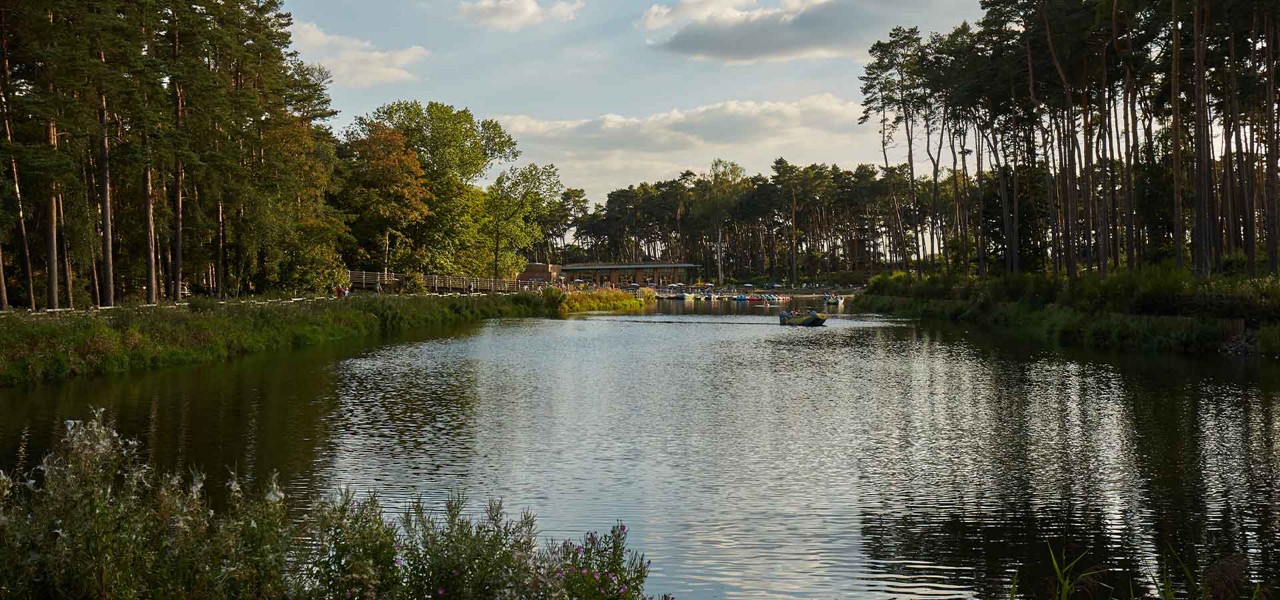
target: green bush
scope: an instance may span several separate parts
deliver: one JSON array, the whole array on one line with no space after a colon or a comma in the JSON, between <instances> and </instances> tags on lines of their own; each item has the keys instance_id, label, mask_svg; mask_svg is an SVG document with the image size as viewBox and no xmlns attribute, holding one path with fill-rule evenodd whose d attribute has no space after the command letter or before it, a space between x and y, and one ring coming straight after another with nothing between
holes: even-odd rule
<instances>
[{"instance_id":1,"label":"green bush","mask_svg":"<svg viewBox=\"0 0 1280 600\"><path fill-rule=\"evenodd\" d=\"M568 294L562 289L555 287L547 287L542 291L544 302L547 308L557 311L565 304Z\"/></svg>"},{"instance_id":2,"label":"green bush","mask_svg":"<svg viewBox=\"0 0 1280 600\"><path fill-rule=\"evenodd\" d=\"M474 521L463 516L464 499L454 495L442 515L431 514L419 500L411 503L397 526L385 519L376 495L362 500L347 491L316 504L301 518L291 518L273 478L258 495L249 496L232 480L226 509L213 510L198 475L186 479L152 472L137 451L137 445L118 436L97 412L89 422L69 422L64 437L37 470L10 475L0 472L0 599L44 597L101 598L351 598L576 599L641 600L649 566L643 556L626 547L626 528L619 525L603 537L590 533L581 544L565 542L538 549L535 518L529 514L508 521L499 502L491 502L484 518Z\"/></svg>"},{"instance_id":3,"label":"green bush","mask_svg":"<svg viewBox=\"0 0 1280 600\"><path fill-rule=\"evenodd\" d=\"M562 306L562 312L574 313L578 312L617 311L638 311L654 301L655 295L651 290L641 289L639 298L636 292L626 291L618 289L597 289L597 290L573 292L568 294Z\"/></svg>"}]
</instances>

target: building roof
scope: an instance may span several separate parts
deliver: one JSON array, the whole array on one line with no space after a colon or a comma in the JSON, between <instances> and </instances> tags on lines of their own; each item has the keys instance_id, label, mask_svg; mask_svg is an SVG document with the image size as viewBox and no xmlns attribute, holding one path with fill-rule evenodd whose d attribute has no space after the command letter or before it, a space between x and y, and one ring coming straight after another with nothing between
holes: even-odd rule
<instances>
[{"instance_id":1,"label":"building roof","mask_svg":"<svg viewBox=\"0 0 1280 600\"><path fill-rule=\"evenodd\" d=\"M700 266L693 263L675 263L653 262L651 263L589 263L565 265L560 269L564 271L612 270L635 270L650 269L673 268L692 268Z\"/></svg>"}]
</instances>

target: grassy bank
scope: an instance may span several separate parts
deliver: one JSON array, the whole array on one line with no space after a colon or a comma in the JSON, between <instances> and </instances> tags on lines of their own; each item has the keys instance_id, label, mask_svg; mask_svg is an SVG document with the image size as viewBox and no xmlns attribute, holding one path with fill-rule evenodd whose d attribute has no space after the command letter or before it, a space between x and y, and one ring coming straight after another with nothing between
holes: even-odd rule
<instances>
[{"instance_id":1,"label":"grassy bank","mask_svg":"<svg viewBox=\"0 0 1280 600\"><path fill-rule=\"evenodd\" d=\"M444 511L436 514L414 501L395 522L387 522L377 497L357 498L348 493L312 502L305 515L286 514L282 493L272 482L254 493L232 482L229 506L214 510L202 489L201 478L160 475L149 469L134 443L122 440L99 416L87 422L69 424L62 442L36 469L11 476L0 472L0 599L35 598L492 598L641 600L649 566L643 555L627 548L627 529L619 523L606 535L588 534L580 540L541 545L532 514L509 519L498 502L492 502L483 518L464 517L462 498L451 499Z\"/></svg>"},{"instance_id":2,"label":"grassy bank","mask_svg":"<svg viewBox=\"0 0 1280 600\"><path fill-rule=\"evenodd\" d=\"M861 310L968 323L1005 330L1048 343L1099 348L1196 353L1234 352L1280 355L1280 284L1274 278L1198 280L1178 270L1152 269L1140 272L1124 272L1105 277L1089 274L1069 283L1041 275L1023 275L986 279L952 276L918 277L901 273L873 277L863 294L854 299L853 305Z\"/></svg>"},{"instance_id":3,"label":"grassy bank","mask_svg":"<svg viewBox=\"0 0 1280 600\"><path fill-rule=\"evenodd\" d=\"M195 300L183 307L149 307L85 313L15 315L0 316L0 386L83 375L117 373L160 367L222 360L259 352L299 348L337 340L423 328L449 326L491 318L556 316L584 310L630 310L642 308L645 302L628 293L604 290L567 294L522 294L472 297L359 295L343 300L318 300L291 302L240 302L223 304L206 300Z\"/></svg>"},{"instance_id":4,"label":"grassy bank","mask_svg":"<svg viewBox=\"0 0 1280 600\"><path fill-rule=\"evenodd\" d=\"M1104 349L1124 349L1156 352L1212 353L1221 351L1224 346L1240 338L1244 330L1239 321L1173 316L1149 316L1113 313L1088 313L1052 305L1039 307L1016 303L993 303L981 304L968 301L868 295L857 296L852 305L861 310L909 317L965 323L1011 332L1019 336L1049 344Z\"/></svg>"}]
</instances>

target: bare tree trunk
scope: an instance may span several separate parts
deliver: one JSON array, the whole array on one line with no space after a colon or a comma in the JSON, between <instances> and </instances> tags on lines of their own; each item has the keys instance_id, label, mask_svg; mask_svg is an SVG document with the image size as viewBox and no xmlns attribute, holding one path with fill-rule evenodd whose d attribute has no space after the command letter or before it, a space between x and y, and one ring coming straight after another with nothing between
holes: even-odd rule
<instances>
[{"instance_id":1,"label":"bare tree trunk","mask_svg":"<svg viewBox=\"0 0 1280 600\"><path fill-rule=\"evenodd\" d=\"M1172 174L1174 203L1173 210L1173 249L1177 265L1180 269L1184 267L1183 248L1184 235L1183 230L1181 156L1182 134L1181 129L1180 68L1181 61L1180 32L1178 12L1178 0L1172 0L1172 17L1171 21L1172 35L1172 74L1170 82L1171 88L1172 118L1171 132L1172 158Z\"/></svg>"},{"instance_id":2,"label":"bare tree trunk","mask_svg":"<svg viewBox=\"0 0 1280 600\"><path fill-rule=\"evenodd\" d=\"M63 199L63 194L60 192L57 196L57 213L59 224L63 258L64 279L67 299L67 308L74 309L74 284L73 271L71 262L69 241L65 223L65 215Z\"/></svg>"},{"instance_id":3,"label":"bare tree trunk","mask_svg":"<svg viewBox=\"0 0 1280 600\"><path fill-rule=\"evenodd\" d=\"M1075 246L1074 222L1076 217L1076 196L1075 192L1076 154L1074 149L1077 145L1075 132L1074 101L1072 94L1072 88L1058 57L1049 20L1042 7L1041 11L1046 30L1046 35L1051 58L1063 87L1065 115L1065 132L1059 137L1064 139L1066 145L1062 150L1066 158L1065 164L1066 170L1063 183L1066 191L1066 207L1063 223L1063 231L1068 279L1074 280L1077 273Z\"/></svg>"},{"instance_id":4,"label":"bare tree trunk","mask_svg":"<svg viewBox=\"0 0 1280 600\"><path fill-rule=\"evenodd\" d=\"M146 149L147 157L143 175L144 215L147 243L146 275L147 279L147 304L158 304L159 299L157 263L157 245L154 214L154 198L149 149ZM142 146L146 147L146 137L144 133Z\"/></svg>"},{"instance_id":5,"label":"bare tree trunk","mask_svg":"<svg viewBox=\"0 0 1280 600\"><path fill-rule=\"evenodd\" d=\"M723 285L724 276L723 263L723 224L717 227L717 285Z\"/></svg>"},{"instance_id":6,"label":"bare tree trunk","mask_svg":"<svg viewBox=\"0 0 1280 600\"><path fill-rule=\"evenodd\" d=\"M110 148L107 97L103 90L99 95L100 99L99 114L99 124L102 130L100 136L98 151L99 184L100 190L102 241L102 267L100 305L106 307L114 306L114 284L112 209L110 193L110 178L109 155ZM105 55L99 52L100 60L105 63Z\"/></svg>"},{"instance_id":7,"label":"bare tree trunk","mask_svg":"<svg viewBox=\"0 0 1280 600\"><path fill-rule=\"evenodd\" d=\"M0 244L0 311L7 311L9 308L9 303L6 279L6 274L4 266L3 248Z\"/></svg>"},{"instance_id":8,"label":"bare tree trunk","mask_svg":"<svg viewBox=\"0 0 1280 600\"><path fill-rule=\"evenodd\" d=\"M183 260L183 196L185 184L185 175L183 159L180 152L174 162L173 203L174 209L173 236L171 242L171 257L170 274L171 298L176 302L182 302ZM173 78L171 82L173 102L175 131L182 131L184 118L184 91L182 82ZM177 16L175 11L172 25L172 56L175 62L179 57L181 45L178 30Z\"/></svg>"},{"instance_id":9,"label":"bare tree trunk","mask_svg":"<svg viewBox=\"0 0 1280 600\"><path fill-rule=\"evenodd\" d=\"M975 145L976 152L977 202L977 213L978 219L976 232L978 247L978 269L979 277L985 277L987 273L986 257L987 245L984 233L983 221L985 209L985 202L983 184L984 177L983 158L984 137L980 129L974 128L977 137Z\"/></svg>"},{"instance_id":10,"label":"bare tree trunk","mask_svg":"<svg viewBox=\"0 0 1280 600\"><path fill-rule=\"evenodd\" d=\"M59 308L58 279L59 258L58 253L58 187L56 183L51 183L48 195L48 205L46 213L46 250L47 254L46 275L46 309L51 310ZM50 120L46 125L47 141L52 148L57 148L57 134L56 125Z\"/></svg>"},{"instance_id":11,"label":"bare tree trunk","mask_svg":"<svg viewBox=\"0 0 1280 600\"><path fill-rule=\"evenodd\" d=\"M1266 208L1266 229L1269 266L1271 272L1275 274L1280 266L1280 255L1278 255L1277 224L1277 194L1280 190L1280 174L1277 166L1280 161L1280 133L1277 124L1277 95L1276 91L1277 63L1277 53L1274 45L1280 41L1279 27L1273 15L1268 15L1266 27L1268 36L1267 51L1268 68L1266 109L1267 131L1267 157L1265 202Z\"/></svg>"},{"instance_id":12,"label":"bare tree trunk","mask_svg":"<svg viewBox=\"0 0 1280 600\"><path fill-rule=\"evenodd\" d=\"M226 298L227 294L225 289L226 271L226 222L223 202L220 195L217 204L217 217L218 221L217 242L217 252L215 270L215 284L219 298Z\"/></svg>"},{"instance_id":13,"label":"bare tree trunk","mask_svg":"<svg viewBox=\"0 0 1280 600\"><path fill-rule=\"evenodd\" d=\"M1207 90L1205 75L1204 10L1202 0L1196 0L1193 9L1193 26L1194 36L1196 133L1194 143L1196 162L1196 221L1194 231L1195 245L1193 249L1195 256L1195 270L1202 278L1211 274L1212 242L1211 223L1209 205L1210 203L1212 168L1208 145L1210 135L1206 100Z\"/></svg>"}]
</instances>

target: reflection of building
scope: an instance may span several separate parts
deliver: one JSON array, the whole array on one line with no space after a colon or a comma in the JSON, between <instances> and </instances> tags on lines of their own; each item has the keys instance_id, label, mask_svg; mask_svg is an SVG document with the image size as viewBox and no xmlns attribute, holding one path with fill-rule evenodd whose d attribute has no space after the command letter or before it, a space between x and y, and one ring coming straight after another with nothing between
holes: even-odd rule
<instances>
[{"instance_id":1,"label":"reflection of building","mask_svg":"<svg viewBox=\"0 0 1280 600\"><path fill-rule=\"evenodd\" d=\"M560 276L560 266L555 264L537 263L527 263L525 270L516 278L520 281L545 281L552 282L557 280Z\"/></svg>"},{"instance_id":2,"label":"reflection of building","mask_svg":"<svg viewBox=\"0 0 1280 600\"><path fill-rule=\"evenodd\" d=\"M610 283L616 286L623 286L632 283L646 284L655 283L661 286L673 283L690 281L693 274L698 265L691 263L635 263L629 264L591 263L585 264L564 265L561 269L562 274L566 280L578 279L599 285Z\"/></svg>"}]
</instances>

